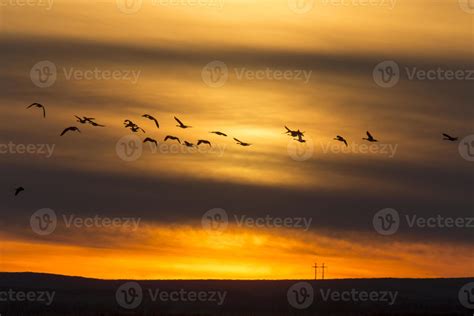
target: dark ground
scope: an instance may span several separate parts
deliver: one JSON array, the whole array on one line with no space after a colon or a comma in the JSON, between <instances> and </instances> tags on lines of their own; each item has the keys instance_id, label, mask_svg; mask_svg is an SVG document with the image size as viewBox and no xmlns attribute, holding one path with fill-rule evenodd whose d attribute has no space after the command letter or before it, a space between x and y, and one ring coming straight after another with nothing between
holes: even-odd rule
<instances>
[{"instance_id":1,"label":"dark ground","mask_svg":"<svg viewBox=\"0 0 474 316\"><path fill-rule=\"evenodd\" d=\"M141 302L136 308L127 309L119 305L116 296L116 292L123 296L119 288L127 280L101 280L32 273L0 273L0 316L21 315L152 315L474 315L474 311L461 305L458 295L462 287L469 282L473 282L474 278L454 279L357 279L305 281L311 284L314 292L314 299L311 305L304 309L293 308L286 293L294 294L290 287L302 280L266 281L248 281L210 280L188 281L179 280L173 281L138 281L143 293ZM220 305L215 301L185 301L181 299L177 301L153 300L149 293L150 289L154 291L181 291L181 293L205 292L210 297L212 291L220 291L221 295L226 291L225 301ZM387 295L388 301L362 301L350 298L346 301L324 299L322 294L329 290L341 292L353 290L359 293L376 291L381 299L384 292L399 293L391 306ZM42 291L55 292L54 298L49 306L37 299L28 302L22 301L5 300L8 291L12 293L25 292L34 292L37 296ZM187 300L193 297L185 296Z\"/></svg>"}]
</instances>

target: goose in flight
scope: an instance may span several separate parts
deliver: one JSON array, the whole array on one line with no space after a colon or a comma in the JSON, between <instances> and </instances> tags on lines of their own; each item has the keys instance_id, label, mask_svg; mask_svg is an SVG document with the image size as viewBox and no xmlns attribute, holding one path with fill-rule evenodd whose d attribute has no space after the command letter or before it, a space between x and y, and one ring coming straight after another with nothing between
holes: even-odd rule
<instances>
[{"instance_id":1,"label":"goose in flight","mask_svg":"<svg viewBox=\"0 0 474 316\"><path fill-rule=\"evenodd\" d=\"M184 129L193 127L191 126L186 125L175 116L174 118L178 123L180 125L176 125L176 126Z\"/></svg>"},{"instance_id":2,"label":"goose in flight","mask_svg":"<svg viewBox=\"0 0 474 316\"><path fill-rule=\"evenodd\" d=\"M212 146L210 142L211 141L203 140L198 140L198 141L197 145L199 146L201 144L206 144L210 146L211 148Z\"/></svg>"},{"instance_id":3,"label":"goose in flight","mask_svg":"<svg viewBox=\"0 0 474 316\"><path fill-rule=\"evenodd\" d=\"M361 139L366 140L370 142L378 142L378 140L377 140L371 135L369 131L367 131L366 134L367 134L367 138L363 138Z\"/></svg>"},{"instance_id":4,"label":"goose in flight","mask_svg":"<svg viewBox=\"0 0 474 316\"><path fill-rule=\"evenodd\" d=\"M154 145L158 147L158 143L155 139L148 137L142 142L144 143L149 142L154 144L156 144Z\"/></svg>"},{"instance_id":5,"label":"goose in flight","mask_svg":"<svg viewBox=\"0 0 474 316\"><path fill-rule=\"evenodd\" d=\"M443 140L451 141L453 142L458 140L458 137L453 137L445 133L441 134L444 136Z\"/></svg>"},{"instance_id":6,"label":"goose in flight","mask_svg":"<svg viewBox=\"0 0 474 316\"><path fill-rule=\"evenodd\" d=\"M301 136L303 137L305 132L301 132L299 129L296 131L290 129L286 126L284 126L287 131L286 130L285 134L288 134L292 136L293 137L297 137Z\"/></svg>"},{"instance_id":7,"label":"goose in flight","mask_svg":"<svg viewBox=\"0 0 474 316\"><path fill-rule=\"evenodd\" d=\"M222 132L218 131L212 131L209 133L211 133L221 136L227 137L228 135Z\"/></svg>"},{"instance_id":8,"label":"goose in flight","mask_svg":"<svg viewBox=\"0 0 474 316\"><path fill-rule=\"evenodd\" d=\"M74 126L70 127L68 127L64 129L60 136L62 136L68 132L71 131L76 131L80 133L80 132L79 128L78 128Z\"/></svg>"},{"instance_id":9,"label":"goose in flight","mask_svg":"<svg viewBox=\"0 0 474 316\"><path fill-rule=\"evenodd\" d=\"M252 145L250 143L246 143L241 141L236 138L232 138L236 141L237 144L246 147L244 146L248 146Z\"/></svg>"},{"instance_id":10,"label":"goose in flight","mask_svg":"<svg viewBox=\"0 0 474 316\"><path fill-rule=\"evenodd\" d=\"M344 143L346 146L347 148L348 144L347 142L344 138L344 137L337 135L336 138L333 139Z\"/></svg>"},{"instance_id":11,"label":"goose in flight","mask_svg":"<svg viewBox=\"0 0 474 316\"><path fill-rule=\"evenodd\" d=\"M146 133L145 130L140 127L136 124L132 122L133 121L127 119L127 120L124 121L124 124L125 128L130 128L131 131L135 133L139 131L140 130L144 133Z\"/></svg>"},{"instance_id":12,"label":"goose in flight","mask_svg":"<svg viewBox=\"0 0 474 316\"><path fill-rule=\"evenodd\" d=\"M187 141L184 141L184 145L187 147L194 147L194 144Z\"/></svg>"},{"instance_id":13,"label":"goose in flight","mask_svg":"<svg viewBox=\"0 0 474 316\"><path fill-rule=\"evenodd\" d=\"M146 118L155 122L155 124L157 127L157 128L161 127L159 125L159 123L156 118L155 118L152 116L148 114L144 114L144 115L141 116L145 118Z\"/></svg>"},{"instance_id":14,"label":"goose in flight","mask_svg":"<svg viewBox=\"0 0 474 316\"><path fill-rule=\"evenodd\" d=\"M179 142L177 143L181 143L179 138L174 136L169 135L167 136L166 136L164 140L165 142L169 139L171 140L175 140Z\"/></svg>"},{"instance_id":15,"label":"goose in flight","mask_svg":"<svg viewBox=\"0 0 474 316\"><path fill-rule=\"evenodd\" d=\"M43 112L43 116L45 119L46 115L46 111L45 108L42 104L38 103L34 102L36 103L33 103L26 108L28 109L32 107L41 108Z\"/></svg>"},{"instance_id":16,"label":"goose in flight","mask_svg":"<svg viewBox=\"0 0 474 316\"><path fill-rule=\"evenodd\" d=\"M14 195L17 196L23 191L25 191L25 190L24 188L20 186L21 187L16 188L15 191Z\"/></svg>"},{"instance_id":17,"label":"goose in flight","mask_svg":"<svg viewBox=\"0 0 474 316\"><path fill-rule=\"evenodd\" d=\"M82 124L85 124L89 121L85 118L82 118L76 115L73 116L75 116L77 120L76 121Z\"/></svg>"}]
</instances>

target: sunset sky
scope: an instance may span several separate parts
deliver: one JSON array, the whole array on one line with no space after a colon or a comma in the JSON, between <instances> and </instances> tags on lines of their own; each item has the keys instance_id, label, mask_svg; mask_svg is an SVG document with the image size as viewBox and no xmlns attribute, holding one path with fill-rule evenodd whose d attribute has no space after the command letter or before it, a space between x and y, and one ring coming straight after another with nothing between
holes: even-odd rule
<instances>
[{"instance_id":1,"label":"sunset sky","mask_svg":"<svg viewBox=\"0 0 474 316\"><path fill-rule=\"evenodd\" d=\"M311 279L314 261L328 265L327 278L414 277L450 277L473 276L474 261L473 228L433 228L409 227L404 216L466 218L474 216L474 162L462 158L457 143L442 141L442 132L463 138L474 133L473 78L460 80L420 80L409 76L415 70L467 71L474 69L474 13L463 0L306 1L306 7L298 7L293 0L129 0L127 7L122 0L85 1L43 0L25 6L14 0L0 3L0 83L0 144L46 144L54 147L53 155L0 153L0 272L32 271L112 279ZM124 161L117 152L121 138L133 134L122 125L129 118L147 131L134 136L156 138L162 147L166 134L196 143L199 138L211 141L213 148L194 153L174 144L180 152L154 151L147 144L136 161ZM139 219L139 227L66 227L62 216ZM269 227L239 226L238 217L259 218L266 217L312 219L308 230L297 227ZM395 208L403 219L398 232L387 237L376 232L373 225L373 215L384 208ZM35 233L30 224L30 216L43 207L54 210L60 220L54 233L42 236ZM400 67L400 82L384 89L374 80L374 67L383 61L394 61ZM230 218L226 229L217 233L202 227L203 214L214 208L224 209ZM45 60L56 65L57 81L43 88L35 82L34 68ZM208 81L209 65L217 64L227 66L228 78L218 87ZM284 126L305 131L306 144L299 144L286 134ZM362 151L367 129L380 141L371 153ZM93 117L106 128L78 125L73 115ZM44 120L40 109L25 109L32 102L44 103L48 115ZM340 152L345 146L332 138L342 134L352 147L350 152ZM148 112L160 121L160 130L141 116ZM82 133L58 135L67 126L78 126ZM193 128L179 130L172 116L177 116ZM232 137L253 144L248 147L237 146ZM18 185L27 189L16 198L12 194ZM116 78L105 78L104 71L122 74ZM229 134L229 138L208 133L216 130ZM300 157L303 151L310 151L306 160Z\"/></svg>"}]
</instances>

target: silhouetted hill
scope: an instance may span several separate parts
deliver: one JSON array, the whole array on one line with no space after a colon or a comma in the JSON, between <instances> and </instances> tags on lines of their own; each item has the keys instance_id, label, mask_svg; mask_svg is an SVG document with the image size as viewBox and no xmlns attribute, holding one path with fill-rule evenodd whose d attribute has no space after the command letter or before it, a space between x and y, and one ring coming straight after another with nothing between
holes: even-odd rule
<instances>
[{"instance_id":1,"label":"silhouetted hill","mask_svg":"<svg viewBox=\"0 0 474 316\"><path fill-rule=\"evenodd\" d=\"M19 315L178 315L472 315L473 311L463 306L460 302L459 295L464 285L474 281L474 278L442 279L369 279L313 280L249 281L217 280L171 280L165 281L155 280L139 281L123 280L102 280L33 273L0 273L0 316Z\"/></svg>"}]
</instances>

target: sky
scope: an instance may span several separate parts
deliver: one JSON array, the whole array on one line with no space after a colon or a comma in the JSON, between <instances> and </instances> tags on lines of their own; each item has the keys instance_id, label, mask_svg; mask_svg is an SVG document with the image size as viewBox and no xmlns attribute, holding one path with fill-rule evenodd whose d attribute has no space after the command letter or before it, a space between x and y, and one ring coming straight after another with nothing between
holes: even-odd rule
<instances>
[{"instance_id":1,"label":"sky","mask_svg":"<svg viewBox=\"0 0 474 316\"><path fill-rule=\"evenodd\" d=\"M111 279L313 279L313 263L326 264L326 278L421 277L472 277L474 210L473 148L474 12L465 0L371 0L201 0L85 1L9 0L0 3L0 40L1 44L0 139L0 272L30 271ZM189 148L163 138L169 134L194 143L203 138L213 145ZM381 231L380 225L388 212L398 218L395 231ZM285 127L306 132L304 144L285 134ZM92 117L106 128L77 123L74 115ZM45 212L56 219L50 229L37 231ZM133 133L122 125L129 118L147 132ZM81 133L59 134L68 126L79 126ZM46 119L40 109L26 107L36 101L46 106ZM141 115L150 114L159 119L160 129ZM174 115L193 128L178 129ZM443 141L442 132L459 138L456 142ZM158 147L142 142L147 136L158 140ZM363 141L368 130L379 142ZM19 185L26 189L17 196L12 193ZM349 146L333 139L342 134ZM238 146L234 137L252 146ZM209 131L223 131L228 137L216 135Z\"/></svg>"}]
</instances>

